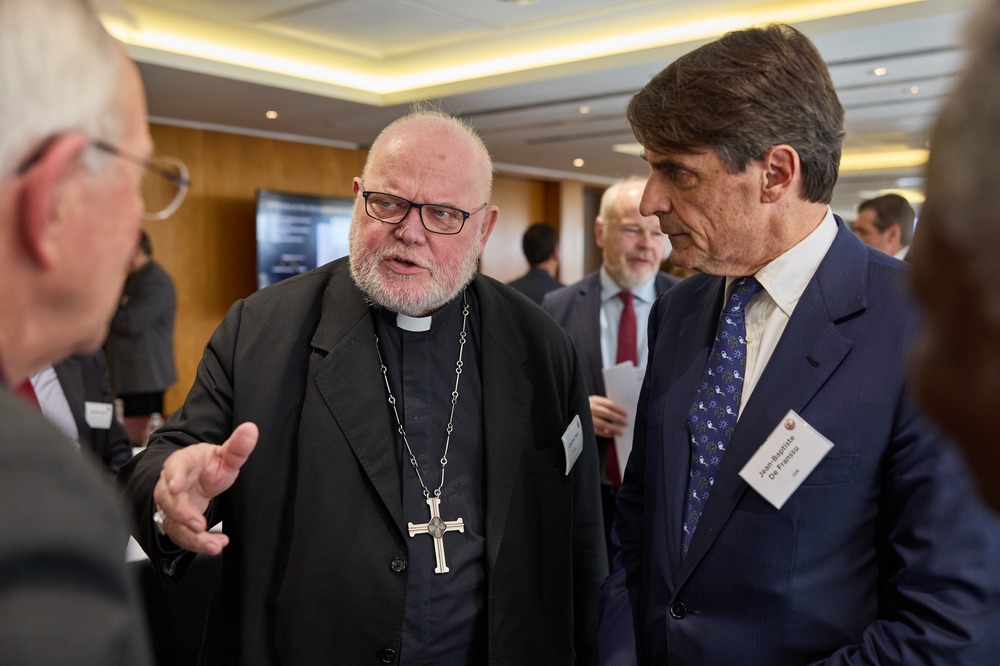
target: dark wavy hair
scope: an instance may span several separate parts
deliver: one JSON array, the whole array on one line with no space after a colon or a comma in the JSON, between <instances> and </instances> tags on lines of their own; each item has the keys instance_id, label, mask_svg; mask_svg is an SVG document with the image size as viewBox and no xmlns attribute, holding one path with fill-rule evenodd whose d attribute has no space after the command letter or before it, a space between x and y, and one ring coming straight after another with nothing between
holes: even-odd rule
<instances>
[{"instance_id":1,"label":"dark wavy hair","mask_svg":"<svg viewBox=\"0 0 1000 666\"><path fill-rule=\"evenodd\" d=\"M825 63L815 46L801 31L782 23L734 31L679 58L651 79L628 103L626 114L636 137L643 146L658 152L700 153L714 148L730 173L742 173L752 160L761 159L770 148L783 143L792 146L798 154L804 171L802 198L814 202L829 203L837 180L844 132L844 113Z\"/></svg>"},{"instance_id":2,"label":"dark wavy hair","mask_svg":"<svg viewBox=\"0 0 1000 666\"><path fill-rule=\"evenodd\" d=\"M857 212L860 213L864 210L872 210L875 215L874 225L880 232L884 232L893 225L898 225L900 229L900 243L905 246L911 243L915 217L915 212L908 200L899 194L890 193L863 201L858 205Z\"/></svg>"}]
</instances>

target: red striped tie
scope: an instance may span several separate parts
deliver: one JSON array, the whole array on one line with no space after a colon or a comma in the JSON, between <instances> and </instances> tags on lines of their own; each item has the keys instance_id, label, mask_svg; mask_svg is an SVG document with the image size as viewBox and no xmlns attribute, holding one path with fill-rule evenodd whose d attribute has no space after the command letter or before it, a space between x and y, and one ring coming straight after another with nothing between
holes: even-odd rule
<instances>
[{"instance_id":1,"label":"red striped tie","mask_svg":"<svg viewBox=\"0 0 1000 666\"><path fill-rule=\"evenodd\" d=\"M635 311L633 305L634 295L628 291L621 291L618 295L623 302L623 308L619 323L617 343L616 364L628 361L637 366L638 359L637 346L637 325ZM621 475L618 463L614 439L609 440L605 464L606 473L616 488L620 487Z\"/></svg>"}]
</instances>

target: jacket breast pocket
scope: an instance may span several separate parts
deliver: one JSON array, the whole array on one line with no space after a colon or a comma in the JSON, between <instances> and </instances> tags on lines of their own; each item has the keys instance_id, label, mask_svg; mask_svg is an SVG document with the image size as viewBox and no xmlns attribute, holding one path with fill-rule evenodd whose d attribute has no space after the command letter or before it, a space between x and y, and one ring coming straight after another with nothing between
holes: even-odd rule
<instances>
[{"instance_id":1,"label":"jacket breast pocket","mask_svg":"<svg viewBox=\"0 0 1000 666\"><path fill-rule=\"evenodd\" d=\"M811 486L828 486L849 483L853 480L860 461L860 453L850 453L838 454L831 452L812 472L802 483L802 487Z\"/></svg>"},{"instance_id":2,"label":"jacket breast pocket","mask_svg":"<svg viewBox=\"0 0 1000 666\"><path fill-rule=\"evenodd\" d=\"M543 449L535 452L533 462L533 471L536 473L542 473L553 470L564 471L565 465L564 451L561 446L556 446Z\"/></svg>"}]
</instances>

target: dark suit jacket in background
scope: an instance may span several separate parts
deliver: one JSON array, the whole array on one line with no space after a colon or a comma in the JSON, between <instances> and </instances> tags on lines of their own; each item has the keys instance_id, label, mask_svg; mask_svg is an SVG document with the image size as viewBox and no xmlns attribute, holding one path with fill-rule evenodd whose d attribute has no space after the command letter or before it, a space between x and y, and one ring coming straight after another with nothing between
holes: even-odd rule
<instances>
[{"instance_id":1,"label":"dark suit jacket in background","mask_svg":"<svg viewBox=\"0 0 1000 666\"><path fill-rule=\"evenodd\" d=\"M600 332L601 285L599 270L587 275L577 282L547 294L543 301L543 307L566 330L577 349L583 363L589 395L605 395ZM655 288L658 297L680 280L676 277L659 271L655 277Z\"/></svg>"},{"instance_id":2,"label":"dark suit jacket in background","mask_svg":"<svg viewBox=\"0 0 1000 666\"><path fill-rule=\"evenodd\" d=\"M602 664L634 664L633 639L638 639L639 664L774 666L866 664L996 666L1000 661L1000 522L979 504L955 451L918 412L904 382L909 351L919 323L907 299L905 264L868 248L840 223L835 241L802 296L738 422L685 559L681 561L682 517L689 474L690 445L686 420L715 335L724 293L725 278L701 275L688 278L659 300L650 319L650 360L639 403L634 445L619 495L613 538L621 547L603 591L599 646ZM791 408L833 443L833 449L779 511L737 476L739 471Z\"/></svg>"},{"instance_id":3,"label":"dark suit jacket in background","mask_svg":"<svg viewBox=\"0 0 1000 666\"><path fill-rule=\"evenodd\" d=\"M108 339L105 344L110 373L110 382L115 395L163 392L177 381L173 350L173 336L176 301L175 287L171 278L157 262L151 260L126 279L121 303L112 321Z\"/></svg>"},{"instance_id":4,"label":"dark suit jacket in background","mask_svg":"<svg viewBox=\"0 0 1000 666\"><path fill-rule=\"evenodd\" d=\"M232 543L223 552L221 585L213 599L207 634L208 664L371 664L401 645L408 538L402 508L398 451L376 350L372 314L342 259L266 288L234 306L209 343L190 394L145 451L124 466L121 473L139 520L139 542L154 553L150 496L165 457L182 446L199 441L223 442L238 422L253 421L260 427L260 440L233 487L214 503ZM478 275L472 284L481 314L480 370L483 384L486 602L490 664L593 664L599 587L607 569L599 499L596 449L581 365L565 333L539 309L527 307L521 295L489 278ZM584 449L568 477L561 437L574 416L581 417Z\"/></svg>"},{"instance_id":5,"label":"dark suit jacket in background","mask_svg":"<svg viewBox=\"0 0 1000 666\"><path fill-rule=\"evenodd\" d=\"M79 666L127 666L151 664L147 634L138 595L125 569L125 549L128 537L123 512L106 478L101 478L95 463L77 452L69 440L34 409L4 388L0 388L0 551L0 662L22 666L68 664Z\"/></svg>"},{"instance_id":6,"label":"dark suit jacket in background","mask_svg":"<svg viewBox=\"0 0 1000 666\"><path fill-rule=\"evenodd\" d=\"M508 283L508 285L526 295L538 304L542 304L542 300L546 293L563 287L563 284L557 280L546 270L539 268L531 268L526 274Z\"/></svg>"},{"instance_id":7,"label":"dark suit jacket in background","mask_svg":"<svg viewBox=\"0 0 1000 666\"><path fill-rule=\"evenodd\" d=\"M581 358L589 395L606 396L603 374L602 348L600 335L601 283L599 270L587 275L578 282L547 294L541 305L568 333ZM676 277L659 271L654 278L657 297L679 281ZM611 440L603 437L597 440L602 479L605 478L604 468L607 448Z\"/></svg>"},{"instance_id":8,"label":"dark suit jacket in background","mask_svg":"<svg viewBox=\"0 0 1000 666\"><path fill-rule=\"evenodd\" d=\"M132 455L131 443L125 428L116 418L112 418L110 428L93 428L87 423L85 415L85 402L114 403L108 380L108 372L103 351L99 351L92 354L72 356L53 366L74 417L79 435L81 447L92 451L106 468L115 473Z\"/></svg>"}]
</instances>

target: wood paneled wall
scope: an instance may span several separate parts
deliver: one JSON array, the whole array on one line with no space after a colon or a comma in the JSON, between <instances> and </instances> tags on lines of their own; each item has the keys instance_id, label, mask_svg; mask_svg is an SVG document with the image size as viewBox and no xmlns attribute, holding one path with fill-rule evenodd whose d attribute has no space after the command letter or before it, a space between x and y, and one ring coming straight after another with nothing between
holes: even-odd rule
<instances>
[{"instance_id":1,"label":"wood paneled wall","mask_svg":"<svg viewBox=\"0 0 1000 666\"><path fill-rule=\"evenodd\" d=\"M191 385L206 342L233 302L252 294L256 287L255 189L263 188L350 198L352 178L361 173L366 152L165 125L151 126L156 152L181 158L190 170L192 185L182 206L170 219L143 223L153 243L154 255L175 280L178 298L175 332L175 355L180 379L166 394L165 408L169 413L180 406ZM542 219L561 226L561 184L501 175L495 179L494 201L500 208L500 217L483 255L482 272L506 282L528 269L519 242L526 226Z\"/></svg>"}]
</instances>

